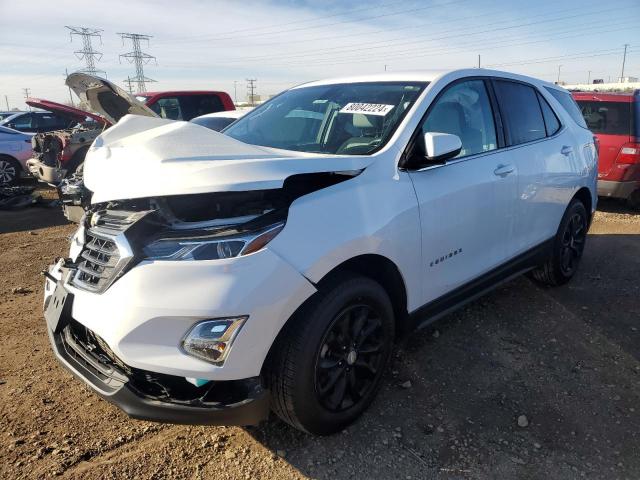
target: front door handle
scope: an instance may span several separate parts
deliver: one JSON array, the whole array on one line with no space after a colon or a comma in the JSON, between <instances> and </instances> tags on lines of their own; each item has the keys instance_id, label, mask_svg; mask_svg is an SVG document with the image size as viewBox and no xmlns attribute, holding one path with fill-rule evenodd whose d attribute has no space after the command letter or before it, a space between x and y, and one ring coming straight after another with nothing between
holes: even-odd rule
<instances>
[{"instance_id":1,"label":"front door handle","mask_svg":"<svg viewBox=\"0 0 640 480\"><path fill-rule=\"evenodd\" d=\"M570 146L563 146L561 150L561 154L568 156L572 154L573 152L573 148Z\"/></svg>"},{"instance_id":2,"label":"front door handle","mask_svg":"<svg viewBox=\"0 0 640 480\"><path fill-rule=\"evenodd\" d=\"M514 169L513 165L507 164L508 165L499 164L494 171L494 174L497 176L504 177L508 175L514 171Z\"/></svg>"}]
</instances>

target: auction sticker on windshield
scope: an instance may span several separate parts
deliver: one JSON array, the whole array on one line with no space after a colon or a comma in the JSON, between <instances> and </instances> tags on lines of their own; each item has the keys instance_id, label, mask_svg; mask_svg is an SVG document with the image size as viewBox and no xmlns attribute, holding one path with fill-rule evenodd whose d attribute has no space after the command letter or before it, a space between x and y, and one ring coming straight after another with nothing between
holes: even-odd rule
<instances>
[{"instance_id":1,"label":"auction sticker on windshield","mask_svg":"<svg viewBox=\"0 0 640 480\"><path fill-rule=\"evenodd\" d=\"M361 103L348 103L338 112L340 113L359 114L385 116L394 108L394 105L381 104Z\"/></svg>"}]
</instances>

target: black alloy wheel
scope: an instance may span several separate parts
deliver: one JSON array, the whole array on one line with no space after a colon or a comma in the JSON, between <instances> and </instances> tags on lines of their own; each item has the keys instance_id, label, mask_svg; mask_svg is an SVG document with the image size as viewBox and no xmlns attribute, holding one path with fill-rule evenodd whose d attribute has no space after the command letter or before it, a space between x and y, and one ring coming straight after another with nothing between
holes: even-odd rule
<instances>
[{"instance_id":1,"label":"black alloy wheel","mask_svg":"<svg viewBox=\"0 0 640 480\"><path fill-rule=\"evenodd\" d=\"M563 274L569 277L573 275L581 257L584 249L587 229L586 226L586 219L578 211L572 214L566 225L562 236L560 258L560 267Z\"/></svg>"},{"instance_id":2,"label":"black alloy wheel","mask_svg":"<svg viewBox=\"0 0 640 480\"><path fill-rule=\"evenodd\" d=\"M384 359L383 351L384 345L382 320L370 306L365 304L356 304L347 307L338 314L330 326L322 341L317 356L315 374L316 393L321 404L330 412L339 412L347 410L364 398L374 386Z\"/></svg>"}]
</instances>

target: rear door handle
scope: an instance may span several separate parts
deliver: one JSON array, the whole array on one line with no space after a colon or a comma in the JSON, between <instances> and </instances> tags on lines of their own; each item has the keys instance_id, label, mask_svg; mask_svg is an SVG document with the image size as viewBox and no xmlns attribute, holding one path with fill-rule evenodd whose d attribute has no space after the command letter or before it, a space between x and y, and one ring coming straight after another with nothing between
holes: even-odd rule
<instances>
[{"instance_id":1,"label":"rear door handle","mask_svg":"<svg viewBox=\"0 0 640 480\"><path fill-rule=\"evenodd\" d=\"M514 171L514 166L509 164L505 165L501 164L497 166L498 167L494 170L494 174L497 176L504 177L508 175Z\"/></svg>"},{"instance_id":2,"label":"rear door handle","mask_svg":"<svg viewBox=\"0 0 640 480\"><path fill-rule=\"evenodd\" d=\"M570 146L563 146L561 150L561 154L568 156L572 154L573 152L573 148Z\"/></svg>"}]
</instances>

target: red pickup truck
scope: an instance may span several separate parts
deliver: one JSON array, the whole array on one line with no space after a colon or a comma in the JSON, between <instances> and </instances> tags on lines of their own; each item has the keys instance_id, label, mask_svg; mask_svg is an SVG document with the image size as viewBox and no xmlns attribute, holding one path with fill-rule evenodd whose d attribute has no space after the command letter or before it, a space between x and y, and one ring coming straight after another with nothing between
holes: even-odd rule
<instances>
[{"instance_id":1,"label":"red pickup truck","mask_svg":"<svg viewBox=\"0 0 640 480\"><path fill-rule=\"evenodd\" d=\"M633 208L640 209L640 90L630 93L573 92L573 96L580 108L588 128L594 133L599 142L598 196L626 199Z\"/></svg>"}]
</instances>

